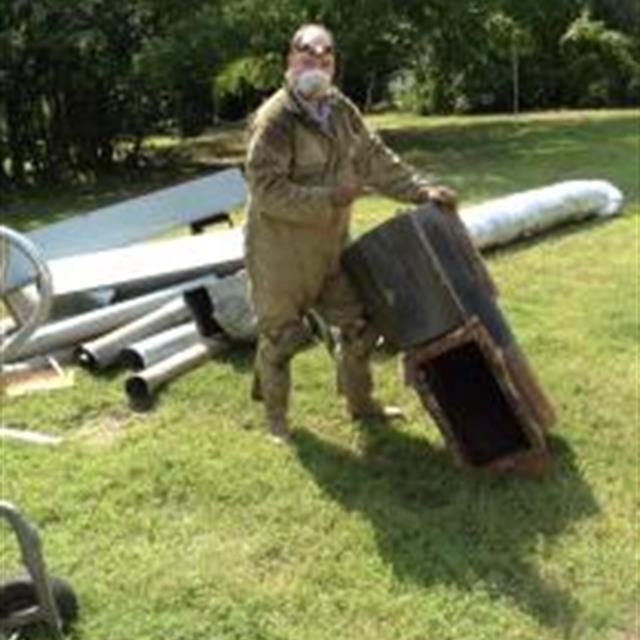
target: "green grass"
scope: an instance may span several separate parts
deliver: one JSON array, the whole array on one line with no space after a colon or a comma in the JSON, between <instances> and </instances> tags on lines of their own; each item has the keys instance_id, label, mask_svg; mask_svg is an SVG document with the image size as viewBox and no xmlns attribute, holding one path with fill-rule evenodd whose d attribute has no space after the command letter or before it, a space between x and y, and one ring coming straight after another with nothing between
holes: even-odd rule
<instances>
[{"instance_id":1,"label":"green grass","mask_svg":"<svg viewBox=\"0 0 640 640\"><path fill-rule=\"evenodd\" d=\"M2 495L20 505L39 526L52 570L71 579L81 601L82 617L71 637L75 640L317 640L636 640L638 591L638 409L640 201L637 113L611 112L469 119L424 119L395 115L372 118L392 145L422 168L436 171L469 202L570 177L611 178L629 198L625 215L609 222L569 226L542 239L491 254L488 263L501 292L501 303L560 415L550 441L555 467L545 481L493 477L456 468L414 394L402 386L396 360L379 356L375 366L380 397L406 407L408 423L388 431L361 431L348 422L334 391L331 361L320 346L295 359L292 419L297 432L292 450L276 446L264 437L261 412L248 401L252 353L241 350L179 379L161 394L153 412L135 415L125 404L122 372L97 379L79 371L73 389L2 401L3 422L69 436L69 443L54 451L7 444L2 445ZM380 221L398 207L385 199L367 198L356 207L357 233ZM53 216L78 207L74 193L38 203ZM17 562L9 535L2 556L7 571ZM30 200L13 205L11 219L19 224Z\"/></svg>"}]
</instances>

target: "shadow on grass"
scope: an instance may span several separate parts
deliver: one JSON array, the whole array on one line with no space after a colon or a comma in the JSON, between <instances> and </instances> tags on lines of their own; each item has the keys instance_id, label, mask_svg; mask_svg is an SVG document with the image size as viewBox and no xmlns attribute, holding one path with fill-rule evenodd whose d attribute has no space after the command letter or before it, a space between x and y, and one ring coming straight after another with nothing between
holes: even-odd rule
<instances>
[{"instance_id":1,"label":"shadow on grass","mask_svg":"<svg viewBox=\"0 0 640 640\"><path fill-rule=\"evenodd\" d=\"M255 357L255 345L250 343L244 343L238 342L233 344L233 348L215 357L216 364L230 367L235 371L239 373L246 373L253 370Z\"/></svg>"},{"instance_id":2,"label":"shadow on grass","mask_svg":"<svg viewBox=\"0 0 640 640\"><path fill-rule=\"evenodd\" d=\"M555 464L551 477L540 482L511 477L497 477L455 468L447 452L430 448L424 440L397 431L384 429L367 433L362 456L323 440L310 431L300 430L295 433L295 447L300 461L326 493L348 509L360 512L374 525L380 555L389 562L399 580L412 581L426 588L439 583L450 584L459 589L488 592L491 597L506 597L545 626L562 629L568 633L577 617L579 605L568 591L542 576L530 558L554 537L578 520L595 514L598 510L593 495L577 469L573 453L563 441L555 438L551 441Z\"/></svg>"}]
</instances>

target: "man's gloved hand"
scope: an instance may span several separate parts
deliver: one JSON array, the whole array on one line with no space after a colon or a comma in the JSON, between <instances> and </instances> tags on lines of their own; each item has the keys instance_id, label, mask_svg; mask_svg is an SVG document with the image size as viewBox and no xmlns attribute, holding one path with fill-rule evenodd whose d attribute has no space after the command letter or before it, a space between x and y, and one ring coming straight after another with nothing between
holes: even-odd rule
<instances>
[{"instance_id":1,"label":"man's gloved hand","mask_svg":"<svg viewBox=\"0 0 640 640\"><path fill-rule=\"evenodd\" d=\"M347 184L334 187L331 195L331 199L334 206L341 207L348 207L362 192L362 187L357 184Z\"/></svg>"},{"instance_id":2,"label":"man's gloved hand","mask_svg":"<svg viewBox=\"0 0 640 640\"><path fill-rule=\"evenodd\" d=\"M458 197L456 192L449 188L442 186L428 186L422 188L418 195L417 201L420 203L432 202L446 210L455 212L457 210L458 202Z\"/></svg>"}]
</instances>

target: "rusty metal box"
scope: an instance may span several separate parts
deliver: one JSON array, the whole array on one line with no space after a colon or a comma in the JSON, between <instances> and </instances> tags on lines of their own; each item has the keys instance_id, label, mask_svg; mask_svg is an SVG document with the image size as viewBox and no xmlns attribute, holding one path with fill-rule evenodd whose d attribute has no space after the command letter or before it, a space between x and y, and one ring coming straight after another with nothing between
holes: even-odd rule
<instances>
[{"instance_id":1,"label":"rusty metal box","mask_svg":"<svg viewBox=\"0 0 640 640\"><path fill-rule=\"evenodd\" d=\"M403 352L406 380L417 392L459 461L472 466L500 469L515 467L531 473L538 473L547 463L544 432L555 421L554 411L517 342L497 302L497 291L480 255L474 247L459 216L428 205L411 212L399 215L364 235L344 251L342 262L363 299L369 317L390 345Z\"/></svg>"},{"instance_id":2,"label":"rusty metal box","mask_svg":"<svg viewBox=\"0 0 640 640\"><path fill-rule=\"evenodd\" d=\"M418 394L424 407L428 410L458 461L469 466L502 470L515 469L534 475L544 472L548 460L544 432L553 420L553 411L542 393L522 353L515 347L506 351L496 348L491 336L477 318L473 318L450 334L423 347L409 351L404 356L405 380Z\"/></svg>"}]
</instances>

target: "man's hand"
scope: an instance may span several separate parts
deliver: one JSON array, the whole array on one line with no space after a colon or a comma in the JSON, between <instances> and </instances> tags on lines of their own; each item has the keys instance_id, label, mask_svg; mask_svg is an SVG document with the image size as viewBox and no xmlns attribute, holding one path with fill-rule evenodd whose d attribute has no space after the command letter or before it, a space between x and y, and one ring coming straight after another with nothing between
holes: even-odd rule
<instances>
[{"instance_id":1,"label":"man's hand","mask_svg":"<svg viewBox=\"0 0 640 640\"><path fill-rule=\"evenodd\" d=\"M458 197L455 191L443 186L428 186L421 189L418 195L418 202L423 203L432 202L446 210L455 212L457 210L458 202Z\"/></svg>"},{"instance_id":2,"label":"man's hand","mask_svg":"<svg viewBox=\"0 0 640 640\"><path fill-rule=\"evenodd\" d=\"M334 206L341 207L348 207L362 192L362 186L355 184L348 184L346 185L341 185L334 188L331 195L331 199Z\"/></svg>"}]
</instances>

